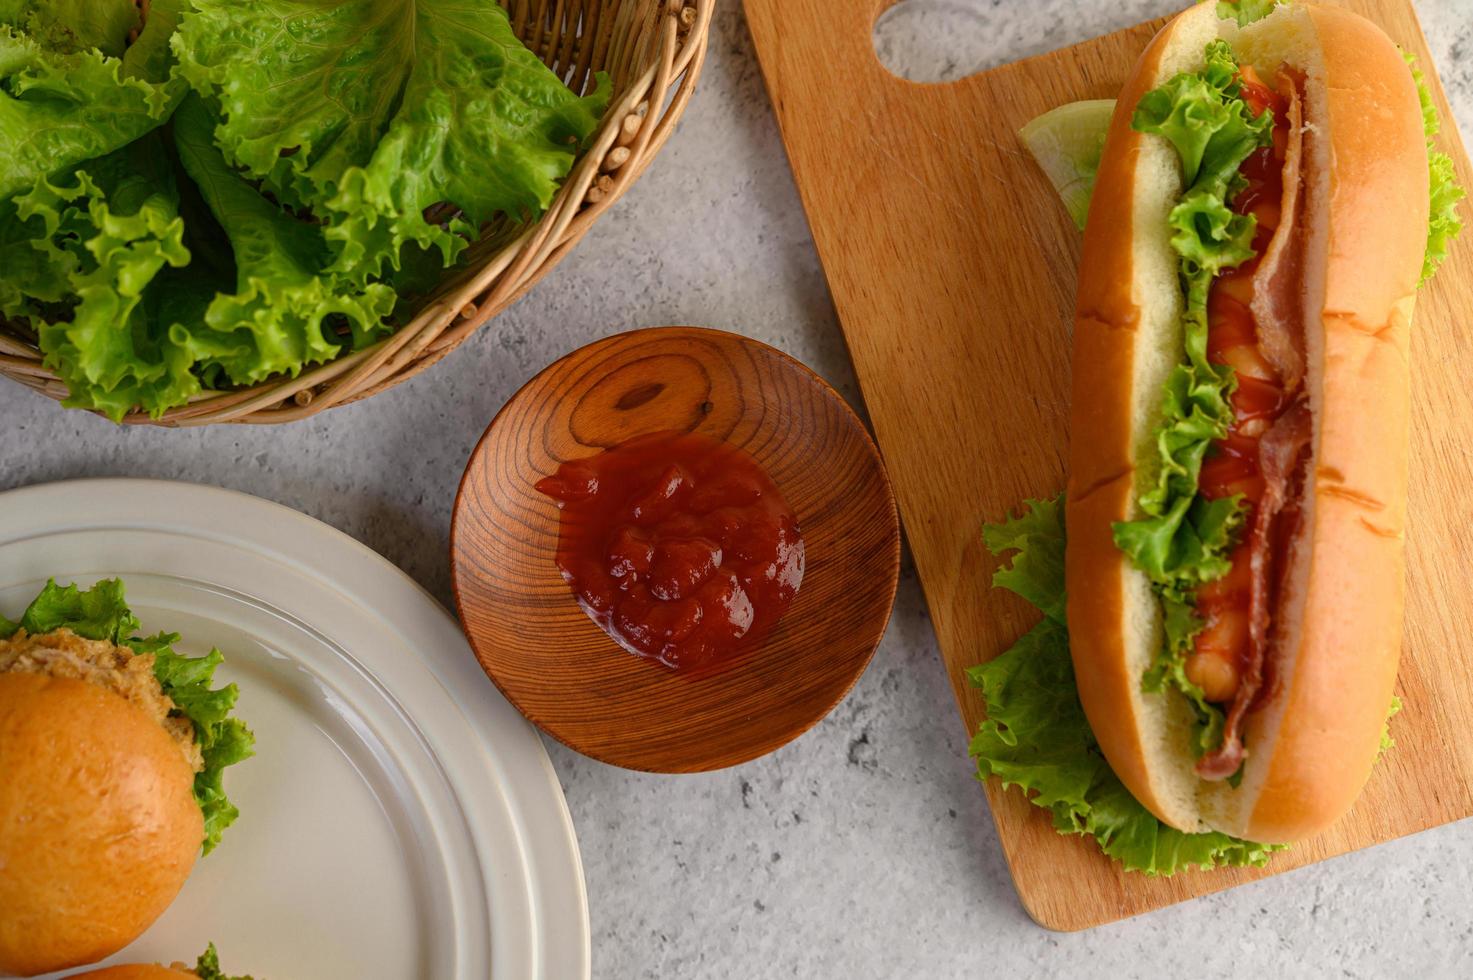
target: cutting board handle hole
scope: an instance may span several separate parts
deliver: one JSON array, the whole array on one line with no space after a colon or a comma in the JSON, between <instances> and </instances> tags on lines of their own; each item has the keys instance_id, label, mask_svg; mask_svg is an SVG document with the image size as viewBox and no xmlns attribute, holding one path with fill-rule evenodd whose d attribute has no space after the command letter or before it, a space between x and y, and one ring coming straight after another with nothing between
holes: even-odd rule
<instances>
[{"instance_id":1,"label":"cutting board handle hole","mask_svg":"<svg viewBox=\"0 0 1473 980\"><path fill-rule=\"evenodd\" d=\"M1134 25L1141 17L1162 16L1180 11L1183 0L1148 0L1144 4L1100 6L1081 10L1075 0L878 0L883 9L874 23L872 38L875 53L882 66L894 76L916 83L950 83L995 67Z\"/></svg>"}]
</instances>

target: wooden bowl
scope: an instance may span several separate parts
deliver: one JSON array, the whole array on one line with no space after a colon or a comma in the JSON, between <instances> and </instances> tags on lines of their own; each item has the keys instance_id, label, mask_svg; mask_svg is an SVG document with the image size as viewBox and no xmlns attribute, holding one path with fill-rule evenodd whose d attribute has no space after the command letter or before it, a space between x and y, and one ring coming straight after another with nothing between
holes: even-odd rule
<instances>
[{"instance_id":1,"label":"wooden bowl","mask_svg":"<svg viewBox=\"0 0 1473 980\"><path fill-rule=\"evenodd\" d=\"M842 700L869 662L891 615L899 568L899 525L894 500L880 457L865 427L833 389L800 363L769 346L726 332L687 326L638 330L600 340L566 356L532 379L497 414L471 457L456 500L451 531L452 576L461 623L485 672L528 719L561 742L599 760L628 768L665 772L705 771L741 763L773 750L807 730ZM623 650L582 612L554 563L560 512L534 485L566 460L589 456L639 435L666 430L698 431L746 450L767 470L797 514L806 547L807 568L799 591L786 615L760 644L702 672L680 672Z\"/></svg>"}]
</instances>

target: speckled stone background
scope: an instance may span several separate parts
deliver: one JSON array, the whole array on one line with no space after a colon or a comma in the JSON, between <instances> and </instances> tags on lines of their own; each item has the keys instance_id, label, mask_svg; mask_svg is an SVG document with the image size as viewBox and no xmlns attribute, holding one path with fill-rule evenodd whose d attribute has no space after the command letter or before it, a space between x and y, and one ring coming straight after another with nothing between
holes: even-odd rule
<instances>
[{"instance_id":1,"label":"speckled stone background","mask_svg":"<svg viewBox=\"0 0 1473 980\"><path fill-rule=\"evenodd\" d=\"M591 909L596 977L1047 977L1232 975L1473 976L1473 821L1452 826L1084 934L1056 935L1034 926L1017 904L984 798L964 754L965 742L914 573L906 569L890 630L870 669L848 699L814 731L765 759L723 773L675 778L630 773L596 763L549 742L580 836ZM536 290L435 369L384 395L286 428L119 429L0 381L0 488L82 476L152 476L224 485L297 507L368 543L449 603L446 540L453 492L469 452L496 408L539 368L566 351L613 331L666 323L709 324L748 333L800 357L857 404L857 387L790 175L739 3L725 0L717 14L706 73L682 125L651 172ZM876 25L876 50L891 69L917 79L951 79L1169 12L1182 0L908 0ZM1418 9L1464 133L1473 136L1473 0L1418 0Z\"/></svg>"}]
</instances>

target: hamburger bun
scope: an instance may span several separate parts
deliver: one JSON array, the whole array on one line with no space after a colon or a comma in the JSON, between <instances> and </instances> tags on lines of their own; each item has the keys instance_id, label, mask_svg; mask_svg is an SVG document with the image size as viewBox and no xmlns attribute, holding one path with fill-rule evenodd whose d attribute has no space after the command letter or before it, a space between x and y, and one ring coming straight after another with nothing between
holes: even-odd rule
<instances>
[{"instance_id":1,"label":"hamburger bun","mask_svg":"<svg viewBox=\"0 0 1473 980\"><path fill-rule=\"evenodd\" d=\"M193 771L166 730L141 709L119 695L82 680L21 673L0 674L0 848L0 973L29 975L91 963L114 953L141 934L175 898L194 865L203 837L203 818L193 795Z\"/></svg>"},{"instance_id":2,"label":"hamburger bun","mask_svg":"<svg viewBox=\"0 0 1473 980\"><path fill-rule=\"evenodd\" d=\"M129 964L88 971L72 975L67 980L198 980L197 974L192 971L172 968L154 964Z\"/></svg>"},{"instance_id":3,"label":"hamburger bun","mask_svg":"<svg viewBox=\"0 0 1473 980\"><path fill-rule=\"evenodd\" d=\"M1418 95L1400 51L1377 26L1344 10L1296 2L1241 30L1205 2L1176 17L1151 42L1122 92L1107 138L1085 235L1076 312L1066 570L1069 631L1081 702L1108 762L1137 799L1165 823L1188 832L1215 830L1258 842L1289 842L1323 829L1347 811L1371 773L1392 692L1401 643L1409 412L1408 340L1428 218L1428 167ZM1286 599L1278 606L1280 641L1272 650L1278 688L1247 717L1243 738L1248 752L1239 787L1197 777L1191 743L1192 708L1177 692L1144 693L1141 680L1163 646L1162 610L1147 578L1113 542L1112 523L1139 518L1137 473L1150 473L1165 377L1181 359L1183 300L1167 217L1183 191L1177 153L1163 137L1134 131L1131 117L1141 97L1179 72L1200 70L1208 41L1226 37L1238 58L1271 78L1281 62L1304 72L1305 139L1302 291L1307 393L1314 424L1300 530L1287 555Z\"/></svg>"}]
</instances>

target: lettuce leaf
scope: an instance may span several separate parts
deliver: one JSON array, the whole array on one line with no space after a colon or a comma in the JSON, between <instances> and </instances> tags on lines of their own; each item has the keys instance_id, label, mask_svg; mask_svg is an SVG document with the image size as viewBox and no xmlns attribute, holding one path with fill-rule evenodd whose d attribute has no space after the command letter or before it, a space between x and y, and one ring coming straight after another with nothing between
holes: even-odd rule
<instances>
[{"instance_id":1,"label":"lettuce leaf","mask_svg":"<svg viewBox=\"0 0 1473 980\"><path fill-rule=\"evenodd\" d=\"M1446 258L1450 244L1459 234L1463 227L1456 204L1466 196L1464 189L1457 184L1452 158L1442 151L1430 150L1429 154L1431 206L1428 241L1420 285L1431 279Z\"/></svg>"},{"instance_id":2,"label":"lettuce leaf","mask_svg":"<svg viewBox=\"0 0 1473 980\"><path fill-rule=\"evenodd\" d=\"M1240 27L1263 19L1279 4L1280 0L1219 0L1216 10L1218 18L1223 20L1234 19Z\"/></svg>"},{"instance_id":3,"label":"lettuce leaf","mask_svg":"<svg viewBox=\"0 0 1473 980\"><path fill-rule=\"evenodd\" d=\"M46 178L67 173L81 163L112 152L163 124L173 109L178 90L123 74L123 62L96 49L66 50L78 40L67 35L65 40L52 31L50 46L0 19L0 202L31 189Z\"/></svg>"},{"instance_id":4,"label":"lettuce leaf","mask_svg":"<svg viewBox=\"0 0 1473 980\"><path fill-rule=\"evenodd\" d=\"M183 166L231 244L236 272L235 292L216 295L198 325L173 327L176 336L194 351L202 370L217 368L232 384L249 384L276 374L296 375L304 365L327 361L339 354L348 339L356 347L366 346L388 331L387 319L397 301L393 289L381 283L360 287L324 272L331 259L321 228L277 207L229 166L210 137L216 122L203 102L192 94L180 107L174 119L174 138ZM349 337L330 336L329 325L345 327Z\"/></svg>"},{"instance_id":5,"label":"lettuce leaf","mask_svg":"<svg viewBox=\"0 0 1473 980\"><path fill-rule=\"evenodd\" d=\"M222 120L214 134L227 159L263 181L278 199L300 209L309 207L326 222L325 234L336 257L334 270L360 283L401 267L401 253L408 244L439 253L443 265L452 264L481 224L500 212L518 215L543 211L608 102L607 85L588 97L577 97L516 38L505 11L493 3L470 5L451 0L353 0L327 5L306 0L273 0L245 5L225 0L195 0L174 41L182 75L209 100ZM450 204L456 216L439 222L425 218L425 210Z\"/></svg>"},{"instance_id":6,"label":"lettuce leaf","mask_svg":"<svg viewBox=\"0 0 1473 980\"><path fill-rule=\"evenodd\" d=\"M137 405L157 414L200 391L199 381L191 372L195 354L153 314L162 296L149 286L166 266L181 268L189 262L174 177L156 133L87 165L68 182L43 181L18 200L20 218L44 225L43 237L32 240L32 249L45 258L52 274L38 280L49 288L64 273L72 302L65 311L28 304L46 364L67 382L71 394L64 404L99 410L116 420Z\"/></svg>"},{"instance_id":7,"label":"lettuce leaf","mask_svg":"<svg viewBox=\"0 0 1473 980\"><path fill-rule=\"evenodd\" d=\"M65 627L85 638L113 642L139 628L140 624L124 602L124 588L120 580L104 580L84 592L71 583L63 588L50 579L47 585L25 610L18 625L31 634L43 634Z\"/></svg>"},{"instance_id":8,"label":"lettuce leaf","mask_svg":"<svg viewBox=\"0 0 1473 980\"><path fill-rule=\"evenodd\" d=\"M116 419L137 406L156 415L200 392L206 379L214 386L251 383L274 374L296 374L304 365L332 359L349 343L362 347L385 332L396 297L388 285L357 286L318 274L330 260L320 228L279 209L230 169L208 139L212 121L196 97L176 113L173 128L184 170L203 190L201 214L215 212L211 224L229 250L223 272L192 265L190 275L171 275L191 263L176 181L167 147L157 133L85 166L70 184L45 181L17 199L17 211L0 208L0 256L28 273L0 284L0 312L31 319L48 362L70 385L68 404L97 409ZM328 325L344 330L344 337L329 336Z\"/></svg>"},{"instance_id":9,"label":"lettuce leaf","mask_svg":"<svg viewBox=\"0 0 1473 980\"><path fill-rule=\"evenodd\" d=\"M214 386L251 383L275 374L297 374L304 365L330 360L348 343L362 347L386 332L396 296L387 284L356 285L320 274L330 260L321 229L280 209L232 171L208 139L213 120L195 97L177 112L172 126L185 172L199 185L204 206L219 220L212 223L231 250L227 271L216 277L196 266L189 276L169 274L192 263L175 178L165 143L157 133L85 166L70 184L45 181L18 199L15 213L0 207L0 255L28 273L0 284L0 313L30 318L48 362L70 385L68 404L97 409L116 419L137 406L156 415L198 393L207 379Z\"/></svg>"},{"instance_id":10,"label":"lettuce leaf","mask_svg":"<svg viewBox=\"0 0 1473 980\"><path fill-rule=\"evenodd\" d=\"M194 794L204 817L203 853L207 855L219 843L222 831L237 819L239 811L229 801L223 789L223 769L253 755L254 737L242 721L229 717L240 692L234 683L213 691L210 687L215 669L224 659L217 649L203 657L191 658L174 653L171 646L179 640L178 634L162 633L146 638L133 635L141 625L126 604L122 580L103 580L84 592L72 584L62 587L52 579L25 611L18 625L0 618L0 640L12 635L18 627L36 635L65 627L86 638L107 641L154 657L154 672L165 694L174 701L180 714L190 719L204 758L204 769L194 776Z\"/></svg>"},{"instance_id":11,"label":"lettuce leaf","mask_svg":"<svg viewBox=\"0 0 1473 980\"><path fill-rule=\"evenodd\" d=\"M154 672L165 692L193 724L205 766L194 778L194 794L204 817L203 854L209 854L220 841L222 832L238 818L239 810L229 800L223 788L223 769L254 755L254 737L241 719L228 717L238 698L238 687L233 683L219 689L210 689L214 671L225 659L217 648L204 657L189 658L174 653L171 646L181 638L175 633L161 633L149 638L133 638L123 641L138 653L152 653L155 657Z\"/></svg>"},{"instance_id":12,"label":"lettuce leaf","mask_svg":"<svg viewBox=\"0 0 1473 980\"><path fill-rule=\"evenodd\" d=\"M1428 238L1420 284L1430 280L1446 257L1451 242L1464 228L1456 206L1467 194L1457 182L1453 162L1450 156L1437 148L1435 139L1441 128L1441 122L1423 73L1415 65L1415 57L1404 52L1403 56L1409 66L1418 90L1428 151L1430 208Z\"/></svg>"},{"instance_id":13,"label":"lettuce leaf","mask_svg":"<svg viewBox=\"0 0 1473 980\"><path fill-rule=\"evenodd\" d=\"M391 333L399 292L426 293L495 216L525 220L545 209L608 104L608 85L580 98L518 40L501 5L453 0L269 0L248 4L211 0L152 0L142 24L134 0L0 0L0 266L0 314L33 337L71 392L66 405L97 410L116 420L138 408L157 416L201 393L291 375Z\"/></svg>"},{"instance_id":14,"label":"lettuce leaf","mask_svg":"<svg viewBox=\"0 0 1473 980\"><path fill-rule=\"evenodd\" d=\"M1420 284L1426 284L1445 258L1451 242L1462 230L1463 224L1457 204L1467 196L1465 190L1458 185L1452 159L1436 147L1435 138L1440 130L1440 120L1422 72L1413 66L1412 73L1417 83L1427 139L1430 177L1430 214L1427 246ZM1096 156L1080 156L1061 161L1070 168L1068 182L1061 182L1050 173L1071 214L1082 227L1092 188ZM1109 114L1100 112L1092 120L1082 112L1068 112L1068 118L1075 123L1091 123L1096 129L1071 133L1071 146L1084 147L1103 145ZM1251 243L1251 234L1243 236L1244 227L1240 225L1235 229L1223 226L1223 238L1240 242ZM1030 128L1055 113L1065 113L1075 107L1100 105L1104 103L1071 103L1033 121ZM1273 6L1265 1L1262 13L1249 18L1256 19L1266 14ZM1233 12L1223 13L1223 8L1234 6L1224 3L1219 6L1219 16L1232 17ZM1245 12L1254 0L1245 0L1238 9ZM1410 66L1415 62L1414 56L1403 54ZM1240 22L1248 14L1239 12ZM1190 243L1184 240L1181 247L1188 247Z\"/></svg>"},{"instance_id":15,"label":"lettuce leaf","mask_svg":"<svg viewBox=\"0 0 1473 980\"><path fill-rule=\"evenodd\" d=\"M218 955L214 944L210 943L207 949L199 958L193 971L200 980L252 980L251 976L235 976L224 974L219 965Z\"/></svg>"},{"instance_id":16,"label":"lettuce leaf","mask_svg":"<svg viewBox=\"0 0 1473 980\"><path fill-rule=\"evenodd\" d=\"M170 47L181 13L190 0L150 0L143 31L127 48L122 56L124 76L139 78L157 85L166 86L172 104L176 106L188 90L182 78L173 76L175 60Z\"/></svg>"},{"instance_id":17,"label":"lettuce leaf","mask_svg":"<svg viewBox=\"0 0 1473 980\"><path fill-rule=\"evenodd\" d=\"M71 299L70 275L77 262L76 252L59 244L48 232L47 215L34 212L23 218L18 210L17 202L0 202L0 267L7 271L0 279L0 317L21 318L59 307ZM52 226L74 225L78 210L65 205L69 202L57 201L62 207L43 205L43 210L48 211ZM61 242L76 241L70 232Z\"/></svg>"},{"instance_id":18,"label":"lettuce leaf","mask_svg":"<svg viewBox=\"0 0 1473 980\"><path fill-rule=\"evenodd\" d=\"M117 57L123 53L129 33L140 24L141 16L138 6L130 0L0 0L0 24L21 29L52 50L69 53L99 49L102 54Z\"/></svg>"},{"instance_id":19,"label":"lettuce leaf","mask_svg":"<svg viewBox=\"0 0 1473 980\"><path fill-rule=\"evenodd\" d=\"M1377 757L1377 761L1396 744L1390 730L1390 720L1401 711L1404 706L1399 696L1393 695L1391 704L1383 724L1379 748Z\"/></svg>"},{"instance_id":20,"label":"lettuce leaf","mask_svg":"<svg viewBox=\"0 0 1473 980\"><path fill-rule=\"evenodd\" d=\"M1061 499L1027 502L1021 516L984 530L985 543L995 555L1012 552L1011 560L994 576L994 584L1018 594L1043 611L1044 619L1001 656L968 671L969 679L982 690L988 712L968 750L978 764L979 778L999 777L1003 785L1021 787L1034 805L1050 810L1057 831L1089 837L1127 870L1166 876L1188 867L1263 865L1280 846L1251 843L1218 833L1187 834L1163 824L1131 795L1105 761L1079 702L1064 619L1065 601L1062 558L1066 542Z\"/></svg>"},{"instance_id":21,"label":"lettuce leaf","mask_svg":"<svg viewBox=\"0 0 1473 980\"><path fill-rule=\"evenodd\" d=\"M1247 515L1240 496L1207 501L1197 496L1201 467L1212 442L1226 436L1233 419L1230 398L1237 385L1233 369L1207 360L1207 301L1213 278L1253 257L1254 218L1233 213L1226 202L1240 185L1239 168L1251 152L1271 143L1273 121L1269 111L1255 116L1239 95L1238 68L1228 43L1216 40L1207 46L1202 71L1177 75L1141 98L1133 118L1134 129L1164 137L1177 149L1186 189L1169 217L1185 295L1182 322L1184 359L1166 379L1155 442L1154 473L1146 477L1137 503L1142 517L1113 525L1115 542L1149 578L1163 605L1165 641L1158 659L1142 681L1146 691L1177 689L1193 703L1198 718L1195 746L1199 754L1212 747L1224 721L1220 712L1186 676L1184 663L1202 623L1192 607L1196 587L1227 574L1230 554Z\"/></svg>"},{"instance_id":22,"label":"lettuce leaf","mask_svg":"<svg viewBox=\"0 0 1473 980\"><path fill-rule=\"evenodd\" d=\"M1015 552L1014 560L994 573L993 585L1010 590L1041 610L1047 619L1061 625L1066 623L1063 518L1061 497L1049 500L1028 501L1022 514L1003 523L984 526L983 535L985 546L994 556Z\"/></svg>"},{"instance_id":23,"label":"lettuce leaf","mask_svg":"<svg viewBox=\"0 0 1473 980\"><path fill-rule=\"evenodd\" d=\"M1273 119L1267 113L1255 116L1239 95L1238 65L1228 42L1216 39L1205 46L1203 67L1199 72L1182 72L1142 97L1133 116L1133 127L1138 131L1157 134L1170 141L1180 157L1186 193L1208 192L1224 198L1244 159L1256 148L1271 144Z\"/></svg>"},{"instance_id":24,"label":"lettuce leaf","mask_svg":"<svg viewBox=\"0 0 1473 980\"><path fill-rule=\"evenodd\" d=\"M1168 223L1176 231L1170 242L1185 264L1190 263L1194 269L1215 271L1240 265L1254 256L1253 240L1256 229L1256 219L1235 213L1229 209L1225 199L1214 187L1207 189L1195 188L1185 194L1169 215Z\"/></svg>"}]
</instances>

